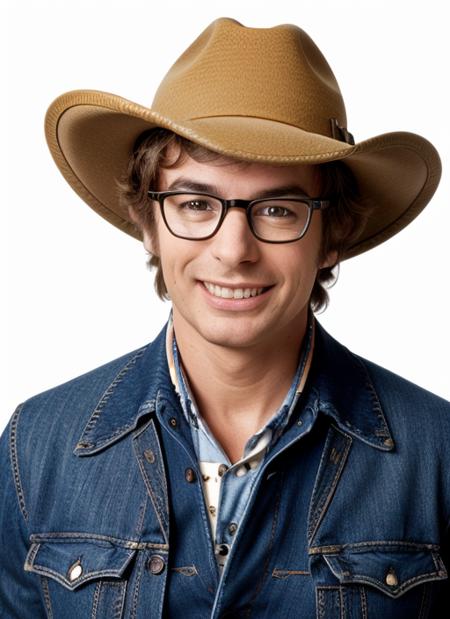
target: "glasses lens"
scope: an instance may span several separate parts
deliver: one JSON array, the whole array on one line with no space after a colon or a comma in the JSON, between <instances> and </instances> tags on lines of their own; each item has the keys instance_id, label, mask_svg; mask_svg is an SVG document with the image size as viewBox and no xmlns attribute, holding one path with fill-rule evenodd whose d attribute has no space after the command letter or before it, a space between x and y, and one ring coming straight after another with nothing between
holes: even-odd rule
<instances>
[{"instance_id":1,"label":"glasses lens","mask_svg":"<svg viewBox=\"0 0 450 619\"><path fill-rule=\"evenodd\" d=\"M221 202L215 198L207 195L187 193L166 196L164 200L164 212L167 224L173 233L183 237L195 239L207 237L213 233L220 219L222 208Z\"/></svg>"},{"instance_id":2,"label":"glasses lens","mask_svg":"<svg viewBox=\"0 0 450 619\"><path fill-rule=\"evenodd\" d=\"M254 203L251 208L251 219L254 231L262 239L269 241L287 241L300 238L308 227L310 214L309 208L307 203L300 200L286 199L282 198L278 199L262 200Z\"/></svg>"}]
</instances>

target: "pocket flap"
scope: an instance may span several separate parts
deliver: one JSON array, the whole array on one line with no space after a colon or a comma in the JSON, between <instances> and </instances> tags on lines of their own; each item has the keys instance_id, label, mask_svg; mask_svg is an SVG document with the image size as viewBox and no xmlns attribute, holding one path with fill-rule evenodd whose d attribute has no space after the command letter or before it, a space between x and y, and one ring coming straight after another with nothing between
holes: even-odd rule
<instances>
[{"instance_id":1,"label":"pocket flap","mask_svg":"<svg viewBox=\"0 0 450 619\"><path fill-rule=\"evenodd\" d=\"M24 569L42 575L52 578L70 590L74 590L84 583L94 579L107 577L120 578L129 562L136 551L107 541L98 539L64 538L55 538L53 539L32 543L25 562Z\"/></svg>"},{"instance_id":2,"label":"pocket flap","mask_svg":"<svg viewBox=\"0 0 450 619\"><path fill-rule=\"evenodd\" d=\"M427 547L421 548L406 546L386 546L354 548L345 549L338 554L323 556L334 574L342 584L362 583L374 586L393 598L398 597L419 583L436 580L445 580L448 576L445 566L438 552Z\"/></svg>"}]
</instances>

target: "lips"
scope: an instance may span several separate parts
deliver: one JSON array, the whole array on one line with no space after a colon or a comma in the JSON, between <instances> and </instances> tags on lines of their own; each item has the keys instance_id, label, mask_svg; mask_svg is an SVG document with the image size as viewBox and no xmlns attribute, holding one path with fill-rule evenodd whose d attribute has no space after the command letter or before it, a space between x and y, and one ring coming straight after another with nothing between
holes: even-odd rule
<instances>
[{"instance_id":1,"label":"lips","mask_svg":"<svg viewBox=\"0 0 450 619\"><path fill-rule=\"evenodd\" d=\"M252 297L256 297L263 293L269 287L224 287L210 282L202 281L203 284L210 294L216 297L227 299L243 299Z\"/></svg>"}]
</instances>

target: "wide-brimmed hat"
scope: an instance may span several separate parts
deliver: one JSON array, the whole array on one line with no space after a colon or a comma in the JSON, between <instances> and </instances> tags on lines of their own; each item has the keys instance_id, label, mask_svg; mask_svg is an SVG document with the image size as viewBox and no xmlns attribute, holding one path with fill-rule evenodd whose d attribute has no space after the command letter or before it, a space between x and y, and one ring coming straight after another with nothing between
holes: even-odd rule
<instances>
[{"instance_id":1,"label":"wide-brimmed hat","mask_svg":"<svg viewBox=\"0 0 450 619\"><path fill-rule=\"evenodd\" d=\"M139 234L120 201L117 181L124 177L136 140L141 133L154 127L162 127L216 152L247 161L275 164L317 164L338 160L349 166L357 181L362 203L374 208L366 227L344 257L350 257L372 248L395 234L415 218L430 200L439 183L441 168L439 156L432 144L422 137L409 132L392 132L355 143L348 130L344 102L333 72L317 46L305 32L296 26L287 24L271 28L248 28L233 19L219 18L210 24L176 61L159 86L150 108L109 93L90 90L77 90L61 95L49 107L45 123L47 141L54 160L67 181L86 203L104 218L125 232L138 238Z\"/></svg>"}]
</instances>

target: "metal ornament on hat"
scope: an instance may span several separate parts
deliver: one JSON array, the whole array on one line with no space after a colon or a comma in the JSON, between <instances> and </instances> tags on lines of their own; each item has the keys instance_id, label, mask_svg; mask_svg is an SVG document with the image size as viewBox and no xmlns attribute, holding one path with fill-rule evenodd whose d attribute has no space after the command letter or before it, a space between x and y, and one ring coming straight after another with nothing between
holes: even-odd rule
<instances>
[{"instance_id":1,"label":"metal ornament on hat","mask_svg":"<svg viewBox=\"0 0 450 619\"><path fill-rule=\"evenodd\" d=\"M353 135L344 127L340 126L336 118L330 118L330 122L332 135L333 139L345 142L351 145L355 145L355 141Z\"/></svg>"}]
</instances>

